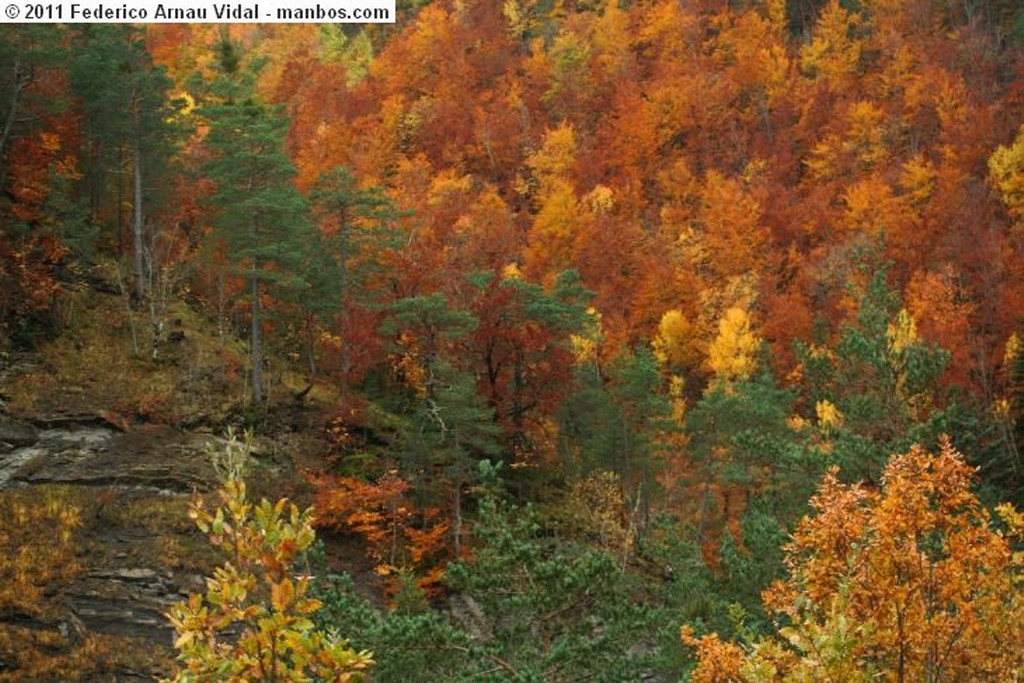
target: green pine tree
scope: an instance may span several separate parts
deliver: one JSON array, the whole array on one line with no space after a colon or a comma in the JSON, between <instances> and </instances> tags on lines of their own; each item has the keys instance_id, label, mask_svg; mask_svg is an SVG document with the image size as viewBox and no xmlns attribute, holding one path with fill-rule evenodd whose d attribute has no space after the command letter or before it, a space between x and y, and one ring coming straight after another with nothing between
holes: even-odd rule
<instances>
[{"instance_id":1,"label":"green pine tree","mask_svg":"<svg viewBox=\"0 0 1024 683\"><path fill-rule=\"evenodd\" d=\"M226 260L245 281L250 310L250 355L252 400L257 404L264 402L263 361L263 324L265 317L263 298L269 294L294 293L308 286L301 270L302 255L312 236L305 201L292 183L296 170L284 151L284 139L289 123L277 107L261 103L246 95L247 82L239 73L234 49L229 46L222 51L222 68L228 76L214 90L222 93L223 102L204 107L203 112L210 126L206 142L212 156L204 171L216 182L217 189L209 201L214 211L213 225L217 236L226 249Z\"/></svg>"},{"instance_id":2,"label":"green pine tree","mask_svg":"<svg viewBox=\"0 0 1024 683\"><path fill-rule=\"evenodd\" d=\"M650 518L651 492L654 485L654 475L663 456L664 437L674 428L671 420L672 408L667 396L657 360L650 348L644 346L620 356L610 370L610 392L616 405L619 417L617 426L619 462L624 483L632 489L627 494L640 514L636 522L645 527Z\"/></svg>"},{"instance_id":3,"label":"green pine tree","mask_svg":"<svg viewBox=\"0 0 1024 683\"><path fill-rule=\"evenodd\" d=\"M148 292L155 266L152 262L151 235L147 233L149 218L166 195L162 190L181 131L173 121L176 104L169 97L171 82L162 69L155 66L146 46L144 31L138 26L90 24L75 28L72 34L72 56L69 71L72 88L83 104L85 133L88 139L85 177L92 221L97 222L112 206L118 243L123 243L126 223L121 206L132 206L130 235L134 296L141 301ZM125 178L131 178L130 190L125 187Z\"/></svg>"},{"instance_id":4,"label":"green pine tree","mask_svg":"<svg viewBox=\"0 0 1024 683\"><path fill-rule=\"evenodd\" d=\"M465 489L472 483L479 459L499 452L498 430L492 410L477 392L474 375L459 367L459 347L452 343L464 337L475 328L477 320L465 311L453 310L441 293L428 296L403 298L392 305L385 329L398 334L414 346L400 350L412 357L417 377L413 382L414 392L402 441L407 460L406 467L420 483L421 490L433 491L434 495L450 496L450 520L453 556L460 557Z\"/></svg>"}]
</instances>

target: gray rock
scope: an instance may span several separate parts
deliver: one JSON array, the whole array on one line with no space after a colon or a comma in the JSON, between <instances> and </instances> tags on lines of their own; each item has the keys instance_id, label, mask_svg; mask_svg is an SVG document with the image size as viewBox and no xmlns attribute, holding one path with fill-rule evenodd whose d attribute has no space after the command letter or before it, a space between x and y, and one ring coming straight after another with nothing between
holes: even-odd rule
<instances>
[{"instance_id":1,"label":"gray rock","mask_svg":"<svg viewBox=\"0 0 1024 683\"><path fill-rule=\"evenodd\" d=\"M106 579L111 579L127 581L142 581L158 579L158 574L155 570L148 568L119 568L94 572L90 575L95 578Z\"/></svg>"},{"instance_id":2,"label":"gray rock","mask_svg":"<svg viewBox=\"0 0 1024 683\"><path fill-rule=\"evenodd\" d=\"M22 421L7 417L0 417L0 441L4 442L15 448L31 446L35 444L39 438L37 430L30 424Z\"/></svg>"},{"instance_id":3,"label":"gray rock","mask_svg":"<svg viewBox=\"0 0 1024 683\"><path fill-rule=\"evenodd\" d=\"M117 570L113 573L115 577L127 580L140 580L153 579L157 578L157 572L151 569L145 568L127 568Z\"/></svg>"}]
</instances>

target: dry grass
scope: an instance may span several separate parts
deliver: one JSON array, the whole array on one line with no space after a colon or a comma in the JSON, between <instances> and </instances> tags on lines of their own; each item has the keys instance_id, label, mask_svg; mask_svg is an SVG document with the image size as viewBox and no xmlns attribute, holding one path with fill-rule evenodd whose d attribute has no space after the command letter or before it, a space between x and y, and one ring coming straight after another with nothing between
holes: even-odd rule
<instances>
[{"instance_id":1,"label":"dry grass","mask_svg":"<svg viewBox=\"0 0 1024 683\"><path fill-rule=\"evenodd\" d=\"M58 411L62 412L111 410L129 418L174 424L192 420L215 422L245 400L244 366L245 350L241 342L227 337L222 344L215 326L180 301L170 305L154 354L153 329L148 311L129 309L123 297L88 290L67 292L61 305L63 333L40 347L38 365L13 377L7 390L11 412L29 415Z\"/></svg>"}]
</instances>

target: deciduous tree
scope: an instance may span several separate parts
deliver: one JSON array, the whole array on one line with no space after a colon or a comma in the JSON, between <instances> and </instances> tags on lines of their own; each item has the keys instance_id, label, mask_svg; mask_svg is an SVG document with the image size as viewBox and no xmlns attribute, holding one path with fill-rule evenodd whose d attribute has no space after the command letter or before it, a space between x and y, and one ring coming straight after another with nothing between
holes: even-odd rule
<instances>
[{"instance_id":1,"label":"deciduous tree","mask_svg":"<svg viewBox=\"0 0 1024 683\"><path fill-rule=\"evenodd\" d=\"M1017 642L1024 636L1024 602L1020 585L1021 557L1012 551L1011 539L1020 539L1020 515L1008 506L1000 511L1011 527L1008 538L972 491L974 472L946 438L935 455L916 445L908 453L893 456L885 469L880 489L840 483L837 469L831 469L811 503L814 512L799 524L786 550L789 578L765 593L766 606L789 621L774 638L753 641L744 649L707 637L696 639L684 628L684 639L698 647L700 661L692 680L721 681L883 680L896 682L1001 681L1012 679L1024 664Z\"/></svg>"},{"instance_id":2,"label":"deciduous tree","mask_svg":"<svg viewBox=\"0 0 1024 683\"><path fill-rule=\"evenodd\" d=\"M282 499L274 504L266 500L254 505L247 500L245 483L238 479L228 481L219 492L221 500L212 513L198 502L189 513L214 545L223 547L230 559L208 579L206 594L192 594L187 602L173 606L168 616L178 635L175 642L183 667L172 680L178 683L228 681L239 683L256 679L270 681L308 681L312 675L317 680L345 683L362 679L362 673L373 663L369 653L354 651L335 634L315 628L310 615L319 608L320 602L307 596L311 577L293 575L296 556L310 547L314 539L311 509L302 512ZM238 629L237 641L227 633Z\"/></svg>"}]
</instances>

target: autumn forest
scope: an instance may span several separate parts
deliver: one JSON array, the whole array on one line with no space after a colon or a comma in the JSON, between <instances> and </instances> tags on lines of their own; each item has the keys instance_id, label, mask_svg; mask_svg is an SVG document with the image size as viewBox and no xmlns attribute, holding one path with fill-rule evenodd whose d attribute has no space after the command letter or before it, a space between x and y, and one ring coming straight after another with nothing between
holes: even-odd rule
<instances>
[{"instance_id":1,"label":"autumn forest","mask_svg":"<svg viewBox=\"0 0 1024 683\"><path fill-rule=\"evenodd\" d=\"M1005 682L1024 676L1024 106L1024 7L1005 0L400 0L395 24L3 25L0 35L0 681L386 681Z\"/></svg>"}]
</instances>

